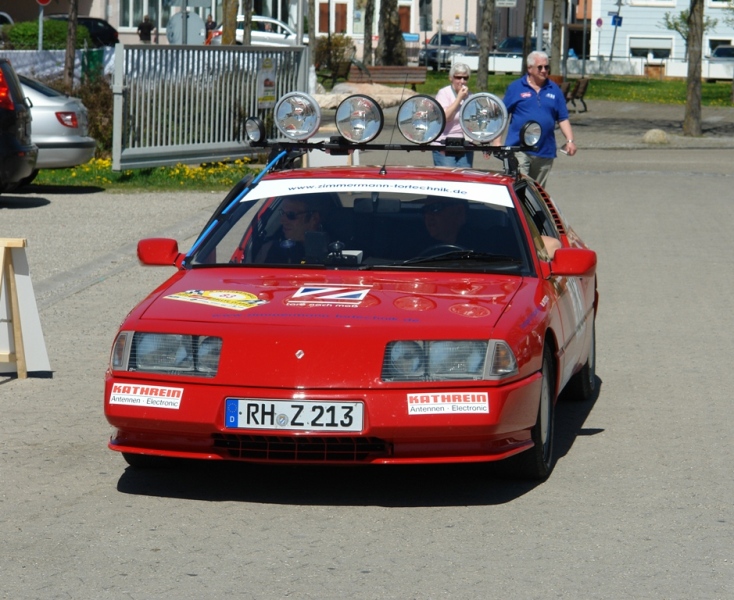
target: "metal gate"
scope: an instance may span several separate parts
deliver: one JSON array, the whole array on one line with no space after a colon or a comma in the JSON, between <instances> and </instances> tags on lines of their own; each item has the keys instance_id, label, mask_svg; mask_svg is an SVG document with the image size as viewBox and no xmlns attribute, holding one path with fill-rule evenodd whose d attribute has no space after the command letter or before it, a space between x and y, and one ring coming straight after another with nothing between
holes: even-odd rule
<instances>
[{"instance_id":1,"label":"metal gate","mask_svg":"<svg viewBox=\"0 0 734 600\"><path fill-rule=\"evenodd\" d=\"M263 92L263 67L270 58L270 72L275 76L266 83L276 99L289 91L307 91L307 47L199 46L124 46L120 44L116 48L113 84L114 104L113 139L113 170L235 159L252 153L245 140L244 121L247 116L259 115L266 123L272 123L271 108L262 108Z\"/></svg>"}]
</instances>

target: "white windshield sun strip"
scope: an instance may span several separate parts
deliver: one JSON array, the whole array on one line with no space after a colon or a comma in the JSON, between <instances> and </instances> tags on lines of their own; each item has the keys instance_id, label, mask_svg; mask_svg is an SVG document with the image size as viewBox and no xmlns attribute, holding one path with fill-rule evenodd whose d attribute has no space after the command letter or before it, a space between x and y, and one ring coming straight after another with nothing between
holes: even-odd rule
<instances>
[{"instance_id":1,"label":"white windshield sun strip","mask_svg":"<svg viewBox=\"0 0 734 600\"><path fill-rule=\"evenodd\" d=\"M451 181L447 182L418 180L404 180L344 179L321 179L317 180L287 179L263 181L240 200L254 200L271 197L330 192L373 192L399 194L428 194L468 200L507 207L513 207L512 199L508 188L500 185L491 185L480 183Z\"/></svg>"}]
</instances>

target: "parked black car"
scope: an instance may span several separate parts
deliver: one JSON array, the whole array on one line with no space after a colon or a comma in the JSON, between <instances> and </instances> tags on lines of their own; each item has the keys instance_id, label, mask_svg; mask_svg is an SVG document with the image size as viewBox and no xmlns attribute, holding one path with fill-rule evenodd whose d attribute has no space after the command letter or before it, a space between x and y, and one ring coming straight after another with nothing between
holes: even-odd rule
<instances>
[{"instance_id":1,"label":"parked black car","mask_svg":"<svg viewBox=\"0 0 734 600\"><path fill-rule=\"evenodd\" d=\"M524 37L520 36L506 37L492 52L493 55L512 57L523 57L523 47ZM531 43L529 52L536 49L537 38L531 38ZM543 51L548 51L544 43Z\"/></svg>"},{"instance_id":2,"label":"parked black car","mask_svg":"<svg viewBox=\"0 0 734 600\"><path fill-rule=\"evenodd\" d=\"M102 19L86 16L77 16L77 24L86 27L92 39L92 41L96 47L113 46L119 42L119 38L117 30L106 21ZM47 18L59 20L68 20L68 14L52 14Z\"/></svg>"},{"instance_id":3,"label":"parked black car","mask_svg":"<svg viewBox=\"0 0 734 600\"><path fill-rule=\"evenodd\" d=\"M11 63L6 59L0 57L0 192L13 190L20 181L30 176L36 165L38 150L31 140L31 113L23 94L21 85Z\"/></svg>"},{"instance_id":4,"label":"parked black car","mask_svg":"<svg viewBox=\"0 0 734 600\"><path fill-rule=\"evenodd\" d=\"M479 41L475 34L471 32L444 32L434 34L427 46L420 51L419 56L419 64L428 66L437 71L439 67L450 67L453 54L471 55L478 56L479 50Z\"/></svg>"}]
</instances>

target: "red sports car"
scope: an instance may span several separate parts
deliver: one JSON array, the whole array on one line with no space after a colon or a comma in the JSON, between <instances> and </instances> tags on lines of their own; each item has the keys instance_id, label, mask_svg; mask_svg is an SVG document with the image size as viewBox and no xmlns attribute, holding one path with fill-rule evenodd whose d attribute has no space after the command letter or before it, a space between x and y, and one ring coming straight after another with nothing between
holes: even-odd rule
<instances>
[{"instance_id":1,"label":"red sports car","mask_svg":"<svg viewBox=\"0 0 734 600\"><path fill-rule=\"evenodd\" d=\"M514 152L532 146L538 131L529 125L523 148L488 146L506 126L507 113L498 97L478 93L462 108L461 119L467 139L429 145L444 130L444 111L429 97L416 95L399 108L397 126L412 146L374 144L384 119L378 104L365 96L350 96L335 112L339 135L326 142L308 142L322 121L318 105L306 94L292 93L280 100L273 116L283 139L268 142L263 123L251 118L246 127L252 144L272 148L271 162L256 178L243 180L230 193L185 255L172 239L141 240L138 258L147 265L175 265L176 273L130 312L115 338L105 386L105 415L115 430L108 445L134 466L146 466L174 458L313 464L434 463L503 460L518 477L545 479L553 468L554 406L561 390L571 385L570 395L587 400L595 391L596 254L585 246L544 190L518 172ZM493 153L505 163L502 172L402 166L299 166L304 153L318 151L347 155L352 149L389 148L394 156L403 150L483 151Z\"/></svg>"}]
</instances>

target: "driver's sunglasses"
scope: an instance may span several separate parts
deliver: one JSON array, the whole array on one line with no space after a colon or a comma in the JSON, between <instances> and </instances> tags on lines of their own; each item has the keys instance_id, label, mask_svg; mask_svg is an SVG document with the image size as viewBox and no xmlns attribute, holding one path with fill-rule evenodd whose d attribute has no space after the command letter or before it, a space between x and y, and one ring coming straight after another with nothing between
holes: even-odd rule
<instances>
[{"instance_id":1,"label":"driver's sunglasses","mask_svg":"<svg viewBox=\"0 0 734 600\"><path fill-rule=\"evenodd\" d=\"M281 209L280 214L289 220L295 220L301 215L305 214L309 214L313 211L305 210L307 211L286 211Z\"/></svg>"},{"instance_id":2,"label":"driver's sunglasses","mask_svg":"<svg viewBox=\"0 0 734 600\"><path fill-rule=\"evenodd\" d=\"M546 71L550 72L550 65L537 65L536 68L541 71L545 70Z\"/></svg>"}]
</instances>

